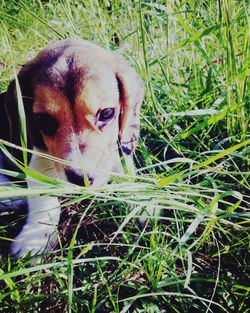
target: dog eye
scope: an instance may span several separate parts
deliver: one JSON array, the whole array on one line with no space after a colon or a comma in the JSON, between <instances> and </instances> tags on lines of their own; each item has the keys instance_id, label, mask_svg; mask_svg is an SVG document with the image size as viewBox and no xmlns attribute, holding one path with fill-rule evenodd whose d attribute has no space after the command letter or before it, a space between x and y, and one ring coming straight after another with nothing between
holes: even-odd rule
<instances>
[{"instance_id":1,"label":"dog eye","mask_svg":"<svg viewBox=\"0 0 250 313\"><path fill-rule=\"evenodd\" d=\"M114 117L115 113L115 109L113 108L105 108L107 109L103 109L100 113L98 119L98 121L105 122L109 121L110 120Z\"/></svg>"},{"instance_id":2,"label":"dog eye","mask_svg":"<svg viewBox=\"0 0 250 313\"><path fill-rule=\"evenodd\" d=\"M58 127L58 123L55 118L54 118L48 114L44 113L37 113L33 116L35 116L35 120L38 127L43 134L49 136L53 136L56 134Z\"/></svg>"}]
</instances>

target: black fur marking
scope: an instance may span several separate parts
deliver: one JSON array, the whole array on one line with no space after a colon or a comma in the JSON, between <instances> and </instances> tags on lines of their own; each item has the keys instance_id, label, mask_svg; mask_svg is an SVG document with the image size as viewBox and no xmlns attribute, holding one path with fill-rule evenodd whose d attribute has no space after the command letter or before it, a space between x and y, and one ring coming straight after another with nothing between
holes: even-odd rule
<instances>
[{"instance_id":1,"label":"black fur marking","mask_svg":"<svg viewBox=\"0 0 250 313\"><path fill-rule=\"evenodd\" d=\"M121 147L123 152L127 155L130 155L132 151L132 150L123 145Z\"/></svg>"},{"instance_id":2,"label":"black fur marking","mask_svg":"<svg viewBox=\"0 0 250 313\"><path fill-rule=\"evenodd\" d=\"M118 75L116 73L117 87L118 85L119 96L121 103L124 99L124 89L123 84Z\"/></svg>"},{"instance_id":3,"label":"black fur marking","mask_svg":"<svg viewBox=\"0 0 250 313\"><path fill-rule=\"evenodd\" d=\"M69 169L65 169L65 173L68 180L68 181L72 183L80 186L84 186L84 180L83 176L79 175L73 171Z\"/></svg>"},{"instance_id":4,"label":"black fur marking","mask_svg":"<svg viewBox=\"0 0 250 313\"><path fill-rule=\"evenodd\" d=\"M57 79L58 79L56 75L53 74L53 67L59 59L63 54L66 47L64 46L54 51L44 51L40 56L35 62L31 64L32 69L34 73L34 82L37 84L41 84L47 86L52 86L56 83Z\"/></svg>"},{"instance_id":5,"label":"black fur marking","mask_svg":"<svg viewBox=\"0 0 250 313\"><path fill-rule=\"evenodd\" d=\"M34 114L36 124L38 128L42 131L44 135L50 136L54 136L56 134L58 127L58 123L56 119L49 115L45 113L38 113Z\"/></svg>"},{"instance_id":6,"label":"black fur marking","mask_svg":"<svg viewBox=\"0 0 250 313\"><path fill-rule=\"evenodd\" d=\"M63 82L64 82L63 86L62 91L66 96L70 102L71 106L74 106L75 99L79 91L79 88L81 84L83 79L84 71L83 69L78 67L76 63L75 55L71 55L71 56L67 58L66 62L68 66L68 69L64 75L63 73Z\"/></svg>"},{"instance_id":7,"label":"black fur marking","mask_svg":"<svg viewBox=\"0 0 250 313\"><path fill-rule=\"evenodd\" d=\"M42 60L41 64L41 68L42 68L46 70L52 68L53 66L58 60L62 55L63 53L63 49L58 50L60 51L52 52L48 53Z\"/></svg>"},{"instance_id":8,"label":"black fur marking","mask_svg":"<svg viewBox=\"0 0 250 313\"><path fill-rule=\"evenodd\" d=\"M56 88L63 94L66 96L72 106L74 106L76 96L79 92L84 78L84 74L86 73L86 69L78 66L76 56L73 54L66 58L67 69L55 68L55 64L59 61L60 58L64 58L63 54L64 50L61 48L60 50L49 54L44 56L41 61L41 66L38 65L37 71L39 74L35 79L36 84L41 84L45 86L50 86Z\"/></svg>"}]
</instances>

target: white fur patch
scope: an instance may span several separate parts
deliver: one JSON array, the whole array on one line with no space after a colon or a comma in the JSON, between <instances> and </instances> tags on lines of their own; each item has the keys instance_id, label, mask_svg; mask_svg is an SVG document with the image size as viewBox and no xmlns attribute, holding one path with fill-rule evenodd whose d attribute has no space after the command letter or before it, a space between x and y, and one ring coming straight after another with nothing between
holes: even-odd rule
<instances>
[{"instance_id":1,"label":"white fur patch","mask_svg":"<svg viewBox=\"0 0 250 313\"><path fill-rule=\"evenodd\" d=\"M45 250L50 250L56 243L56 236L57 238L56 230L59 222L60 214L60 207L58 199L56 197L44 196L37 197L28 199L28 208L29 214L25 225L19 235L15 238L15 242L11 243L11 254L16 257L18 257L30 251L32 255ZM36 170L52 178L56 178L57 176L53 162L49 160L33 154L31 159L30 166ZM42 186L43 184L31 179L28 182L29 187L36 186Z\"/></svg>"}]
</instances>

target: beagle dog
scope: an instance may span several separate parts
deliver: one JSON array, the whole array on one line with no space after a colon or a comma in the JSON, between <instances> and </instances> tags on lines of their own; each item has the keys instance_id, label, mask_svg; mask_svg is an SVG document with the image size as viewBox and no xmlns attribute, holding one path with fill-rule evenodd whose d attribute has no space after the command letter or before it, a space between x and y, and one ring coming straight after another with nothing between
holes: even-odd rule
<instances>
[{"instance_id":1,"label":"beagle dog","mask_svg":"<svg viewBox=\"0 0 250 313\"><path fill-rule=\"evenodd\" d=\"M19 85L26 118L27 145L30 150L46 153L51 156L68 161L66 165L31 153L28 158L30 167L50 177L62 179L74 184L98 187L108 182L112 173L123 173L123 167L121 163L119 150L123 154L127 168L132 168L132 154L137 141L139 130L139 112L144 96L144 87L141 79L130 65L118 54L104 49L84 40L62 40L45 47L37 56L22 67L17 76L17 80L11 82L7 91L0 96L0 138L21 147L21 130L19 114L20 108L18 93ZM33 255L39 252L47 251L54 247L57 241L56 228L59 222L60 212L60 206L57 198L50 196L28 198L28 217L22 230L11 245L11 254L17 258L29 252ZM13 165L4 152L0 152L0 169L12 169ZM14 157L23 162L23 152L14 148L10 151ZM0 198L0 207L18 205L18 200L9 202ZM0 178L0 185L6 185L11 179L1 173ZM38 183L33 180L27 180L29 187Z\"/></svg>"}]
</instances>

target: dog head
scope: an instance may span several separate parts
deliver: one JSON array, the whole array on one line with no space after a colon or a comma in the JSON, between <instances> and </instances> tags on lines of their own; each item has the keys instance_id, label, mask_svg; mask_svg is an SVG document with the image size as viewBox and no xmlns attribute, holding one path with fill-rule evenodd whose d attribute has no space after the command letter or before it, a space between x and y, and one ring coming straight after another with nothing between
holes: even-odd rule
<instances>
[{"instance_id":1,"label":"dog head","mask_svg":"<svg viewBox=\"0 0 250 313\"><path fill-rule=\"evenodd\" d=\"M130 155L134 148L138 137L139 127L139 113L144 94L144 89L142 81L133 69L119 55L101 48L89 42L80 40L64 40L51 45L45 48L32 60L22 67L18 75L26 117L28 148L36 147L55 157L69 161L73 164L66 166L58 162L54 162L59 177L83 186L83 181L87 177L90 184L98 186L108 181L111 172L116 170L119 161L118 140L125 155ZM13 81L8 88L6 100L6 108L10 121L11 141L20 146L20 131L15 81Z\"/></svg>"}]
</instances>

